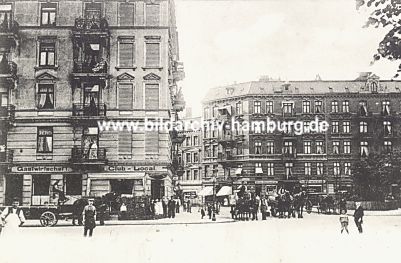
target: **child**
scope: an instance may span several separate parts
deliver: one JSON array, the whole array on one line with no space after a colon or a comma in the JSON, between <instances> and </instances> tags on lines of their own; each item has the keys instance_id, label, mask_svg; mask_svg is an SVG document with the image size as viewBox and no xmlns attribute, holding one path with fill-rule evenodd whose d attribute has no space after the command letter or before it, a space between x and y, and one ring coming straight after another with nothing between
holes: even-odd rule
<instances>
[{"instance_id":1,"label":"child","mask_svg":"<svg viewBox=\"0 0 401 263\"><path fill-rule=\"evenodd\" d=\"M344 228L349 235L348 226L349 220L347 215L344 209L343 211L342 209L340 217L341 229L341 233L343 233Z\"/></svg>"}]
</instances>

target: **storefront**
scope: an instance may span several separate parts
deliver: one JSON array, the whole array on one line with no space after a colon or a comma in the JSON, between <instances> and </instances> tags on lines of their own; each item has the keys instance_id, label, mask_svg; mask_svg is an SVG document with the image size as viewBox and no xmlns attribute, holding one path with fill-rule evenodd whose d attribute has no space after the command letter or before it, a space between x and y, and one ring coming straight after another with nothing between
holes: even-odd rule
<instances>
[{"instance_id":1,"label":"storefront","mask_svg":"<svg viewBox=\"0 0 401 263\"><path fill-rule=\"evenodd\" d=\"M172 191L171 183L172 183L170 174L166 167L159 166L133 165L117 165L113 166L104 166L102 172L90 172L83 176L86 178L86 196L102 196L108 193L113 192L119 195L130 197L135 196L151 196L152 199L160 199L164 196L170 196Z\"/></svg>"},{"instance_id":2,"label":"storefront","mask_svg":"<svg viewBox=\"0 0 401 263\"><path fill-rule=\"evenodd\" d=\"M277 187L278 181L268 180L257 180L256 182L255 180L256 190L256 194L260 196L266 195L270 195L277 192Z\"/></svg>"},{"instance_id":3,"label":"storefront","mask_svg":"<svg viewBox=\"0 0 401 263\"><path fill-rule=\"evenodd\" d=\"M74 173L71 167L60 165L20 165L11 167L11 171L4 176L4 195L5 205L10 205L15 197L19 198L22 202L23 205L30 205L34 206L52 204L57 204L59 197L54 190L56 188L64 192L66 196L72 196L78 198L82 196L82 177L79 173Z\"/></svg>"},{"instance_id":4,"label":"storefront","mask_svg":"<svg viewBox=\"0 0 401 263\"><path fill-rule=\"evenodd\" d=\"M304 189L307 193L312 194L320 194L324 192L326 183L326 180L300 180L301 186L302 184L302 189Z\"/></svg>"}]
</instances>

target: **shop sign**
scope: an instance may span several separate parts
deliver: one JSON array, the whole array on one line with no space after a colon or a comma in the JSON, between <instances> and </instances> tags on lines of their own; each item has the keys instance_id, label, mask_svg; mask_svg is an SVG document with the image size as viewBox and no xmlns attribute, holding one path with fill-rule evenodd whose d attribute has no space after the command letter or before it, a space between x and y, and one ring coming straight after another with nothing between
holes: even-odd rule
<instances>
[{"instance_id":1,"label":"shop sign","mask_svg":"<svg viewBox=\"0 0 401 263\"><path fill-rule=\"evenodd\" d=\"M64 173L73 171L72 168L63 166L15 166L11 168L11 172L18 173L43 173L60 172Z\"/></svg>"},{"instance_id":2,"label":"shop sign","mask_svg":"<svg viewBox=\"0 0 401 263\"><path fill-rule=\"evenodd\" d=\"M320 184L325 183L325 180L300 180L300 183L303 184Z\"/></svg>"},{"instance_id":3,"label":"shop sign","mask_svg":"<svg viewBox=\"0 0 401 263\"><path fill-rule=\"evenodd\" d=\"M148 166L144 165L144 166L139 165L133 166L128 166L116 165L114 166L104 166L104 171L109 172L138 172L155 171L159 170L157 171L163 170L164 167L160 166Z\"/></svg>"},{"instance_id":4,"label":"shop sign","mask_svg":"<svg viewBox=\"0 0 401 263\"><path fill-rule=\"evenodd\" d=\"M255 181L255 184L259 184L272 185L278 184L278 181L264 180L258 180L260 181Z\"/></svg>"}]
</instances>

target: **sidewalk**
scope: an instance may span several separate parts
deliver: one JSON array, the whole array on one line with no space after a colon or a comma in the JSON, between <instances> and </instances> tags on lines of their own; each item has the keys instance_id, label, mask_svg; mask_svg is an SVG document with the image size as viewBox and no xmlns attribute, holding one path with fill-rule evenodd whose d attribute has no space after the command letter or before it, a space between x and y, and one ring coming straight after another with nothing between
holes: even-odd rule
<instances>
[{"instance_id":1,"label":"sidewalk","mask_svg":"<svg viewBox=\"0 0 401 263\"><path fill-rule=\"evenodd\" d=\"M397 209L397 210L376 211L374 211L364 210L364 215L367 216L401 216L401 209ZM348 209L347 211L347 215L352 216L353 216L355 210L352 210ZM312 209L312 213L318 214L317 210L315 207Z\"/></svg>"},{"instance_id":2,"label":"sidewalk","mask_svg":"<svg viewBox=\"0 0 401 263\"><path fill-rule=\"evenodd\" d=\"M207 215L202 219L199 211L198 213L198 208L193 208L191 213L184 212L180 209L180 213L176 214L175 218L166 218L154 220L113 220L105 221L105 226L122 225L167 225L190 224L205 224L228 223L235 222L231 217L231 215L227 209L223 208L219 215L216 214L216 221L210 220ZM40 227L40 220L27 220L23 227ZM72 220L59 220L56 226L72 226ZM97 224L99 223L97 220Z\"/></svg>"}]
</instances>

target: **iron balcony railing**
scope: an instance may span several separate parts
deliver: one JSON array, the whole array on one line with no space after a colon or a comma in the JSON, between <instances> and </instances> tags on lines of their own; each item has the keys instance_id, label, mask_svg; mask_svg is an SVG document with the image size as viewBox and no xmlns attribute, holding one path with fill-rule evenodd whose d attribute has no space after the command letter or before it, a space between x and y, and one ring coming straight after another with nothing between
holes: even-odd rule
<instances>
[{"instance_id":1,"label":"iron balcony railing","mask_svg":"<svg viewBox=\"0 0 401 263\"><path fill-rule=\"evenodd\" d=\"M76 18L75 21L74 29L78 31L89 31L94 32L98 31L100 32L104 32L108 31L109 27L108 26L108 22L106 18Z\"/></svg>"},{"instance_id":2,"label":"iron balcony railing","mask_svg":"<svg viewBox=\"0 0 401 263\"><path fill-rule=\"evenodd\" d=\"M93 105L89 104L84 104L78 103L80 104L73 104L73 110L72 112L74 117L94 117L99 116L101 117L106 116L107 108L105 104L97 104Z\"/></svg>"},{"instance_id":3,"label":"iron balcony railing","mask_svg":"<svg viewBox=\"0 0 401 263\"><path fill-rule=\"evenodd\" d=\"M106 162L107 161L106 154L106 149L104 148L97 148L83 149L83 148L79 146L74 146L76 147L72 148L71 161L74 163L102 162Z\"/></svg>"},{"instance_id":4,"label":"iron balcony railing","mask_svg":"<svg viewBox=\"0 0 401 263\"><path fill-rule=\"evenodd\" d=\"M73 73L107 73L108 71L108 66L106 61L102 59L98 62L97 63L81 61L74 61L74 64Z\"/></svg>"}]
</instances>

